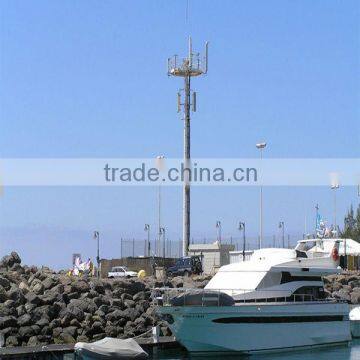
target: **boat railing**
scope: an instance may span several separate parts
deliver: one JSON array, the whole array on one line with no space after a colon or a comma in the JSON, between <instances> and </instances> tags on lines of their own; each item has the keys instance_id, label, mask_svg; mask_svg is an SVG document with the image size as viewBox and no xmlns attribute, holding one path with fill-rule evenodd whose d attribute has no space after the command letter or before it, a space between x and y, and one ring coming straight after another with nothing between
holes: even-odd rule
<instances>
[{"instance_id":1,"label":"boat railing","mask_svg":"<svg viewBox=\"0 0 360 360\"><path fill-rule=\"evenodd\" d=\"M254 289L210 289L188 288L173 288L166 287L162 288L154 288L154 297L160 305L167 306L173 306L175 302L177 306L222 306L223 304L222 298L224 294L229 295L234 299L235 304L256 303L266 303L319 302L327 302L331 299L316 298L313 294L301 294L283 295L285 290L261 290L261 296L258 295ZM196 296L196 300L194 302L194 296Z\"/></svg>"}]
</instances>

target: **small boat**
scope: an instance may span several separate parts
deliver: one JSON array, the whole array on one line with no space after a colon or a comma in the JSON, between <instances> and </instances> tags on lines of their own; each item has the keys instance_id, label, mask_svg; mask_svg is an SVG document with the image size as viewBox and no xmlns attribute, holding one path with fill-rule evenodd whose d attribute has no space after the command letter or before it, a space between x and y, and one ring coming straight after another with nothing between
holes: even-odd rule
<instances>
[{"instance_id":1,"label":"small boat","mask_svg":"<svg viewBox=\"0 0 360 360\"><path fill-rule=\"evenodd\" d=\"M115 360L118 359L131 359L138 360L147 359L148 355L138 344L134 339L119 339L107 337L103 339L92 343L79 342L75 344L75 351L76 359L83 360L113 359Z\"/></svg>"},{"instance_id":2,"label":"small boat","mask_svg":"<svg viewBox=\"0 0 360 360\"><path fill-rule=\"evenodd\" d=\"M163 304L158 309L178 341L190 352L234 352L243 354L264 353L343 344L347 344L351 339L349 315L349 305L344 302L326 298L322 276L340 272L338 251L340 242L334 240L330 251L322 252L311 250L308 242L304 244L300 242L295 249L264 249L256 250L249 261L235 263L221 267L203 290L163 289ZM319 241L316 246L322 247Z\"/></svg>"}]
</instances>

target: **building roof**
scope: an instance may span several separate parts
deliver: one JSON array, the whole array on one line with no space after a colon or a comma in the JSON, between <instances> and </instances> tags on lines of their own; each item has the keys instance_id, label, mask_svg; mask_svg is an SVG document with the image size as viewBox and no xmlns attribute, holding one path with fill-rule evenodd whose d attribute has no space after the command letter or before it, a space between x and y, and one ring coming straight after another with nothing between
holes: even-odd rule
<instances>
[{"instance_id":1,"label":"building roof","mask_svg":"<svg viewBox=\"0 0 360 360\"><path fill-rule=\"evenodd\" d=\"M189 245L189 251L193 252L194 251L200 251L219 250L234 250L235 246L236 245L226 244L222 244L217 241L216 242L209 244L193 244Z\"/></svg>"}]
</instances>

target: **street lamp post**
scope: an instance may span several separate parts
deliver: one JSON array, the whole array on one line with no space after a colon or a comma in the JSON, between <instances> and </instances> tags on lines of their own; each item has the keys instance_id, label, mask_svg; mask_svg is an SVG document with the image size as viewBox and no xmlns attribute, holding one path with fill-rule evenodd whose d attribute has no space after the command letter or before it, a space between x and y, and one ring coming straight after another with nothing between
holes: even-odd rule
<instances>
[{"instance_id":1,"label":"street lamp post","mask_svg":"<svg viewBox=\"0 0 360 360\"><path fill-rule=\"evenodd\" d=\"M150 257L150 226L149 224L145 224L144 231L147 231L147 241L146 252L145 256L148 255L146 256Z\"/></svg>"},{"instance_id":2,"label":"street lamp post","mask_svg":"<svg viewBox=\"0 0 360 360\"><path fill-rule=\"evenodd\" d=\"M163 239L163 257L165 260L166 254L166 232L164 227L161 227L160 230L160 235L162 235Z\"/></svg>"},{"instance_id":3,"label":"street lamp post","mask_svg":"<svg viewBox=\"0 0 360 360\"><path fill-rule=\"evenodd\" d=\"M259 241L259 248L263 247L262 246L263 238L263 189L261 184L260 187L260 222ZM263 150L266 146L267 145L266 142L261 142L263 143L257 143L256 146L260 151L260 160L262 160L263 156Z\"/></svg>"},{"instance_id":4,"label":"street lamp post","mask_svg":"<svg viewBox=\"0 0 360 360\"><path fill-rule=\"evenodd\" d=\"M245 261L245 255L246 243L245 226L245 222L239 222L239 227L238 229L243 232L243 261Z\"/></svg>"},{"instance_id":5,"label":"street lamp post","mask_svg":"<svg viewBox=\"0 0 360 360\"><path fill-rule=\"evenodd\" d=\"M218 230L217 240L219 243L220 245L221 243L221 221L217 221L216 223L216 227Z\"/></svg>"},{"instance_id":6,"label":"street lamp post","mask_svg":"<svg viewBox=\"0 0 360 360\"><path fill-rule=\"evenodd\" d=\"M161 182L159 182L158 191L158 242L157 251L159 256L160 256L160 252L161 234ZM164 155L160 155L156 157L156 164L157 168L159 171L159 173L161 173L164 167L164 161L165 157Z\"/></svg>"},{"instance_id":7,"label":"street lamp post","mask_svg":"<svg viewBox=\"0 0 360 360\"><path fill-rule=\"evenodd\" d=\"M97 240L97 254L96 258L97 264L97 276L99 279L100 273L100 258L99 241L99 231L94 231L94 235L93 235L95 240Z\"/></svg>"},{"instance_id":8,"label":"street lamp post","mask_svg":"<svg viewBox=\"0 0 360 360\"><path fill-rule=\"evenodd\" d=\"M285 238L284 227L284 223L285 222L281 221L279 223L279 229L282 229L282 247L285 248Z\"/></svg>"}]
</instances>

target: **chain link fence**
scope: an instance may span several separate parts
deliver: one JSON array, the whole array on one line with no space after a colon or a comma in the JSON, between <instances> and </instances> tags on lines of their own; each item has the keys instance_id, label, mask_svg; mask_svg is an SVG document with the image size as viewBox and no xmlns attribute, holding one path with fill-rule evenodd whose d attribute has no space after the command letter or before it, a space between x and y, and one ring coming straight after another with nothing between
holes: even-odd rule
<instances>
[{"instance_id":1,"label":"chain link fence","mask_svg":"<svg viewBox=\"0 0 360 360\"><path fill-rule=\"evenodd\" d=\"M169 237L166 237L164 241L163 237L160 239L150 239L150 246L148 246L148 240L135 238L131 239L127 238L121 238L119 241L119 249L114 249L114 253L121 257L130 257L153 256L174 258L182 256L182 240ZM284 238L280 235L264 236L262 243L262 248L283 248L294 248L297 242L301 239L303 239L303 234L295 235L285 234ZM244 240L242 236L231 236L218 239L213 237L191 238L190 244L211 244L220 239L221 243L234 245L235 250L242 250ZM258 249L260 244L259 237L253 236L245 237L245 250L253 250Z\"/></svg>"}]
</instances>

